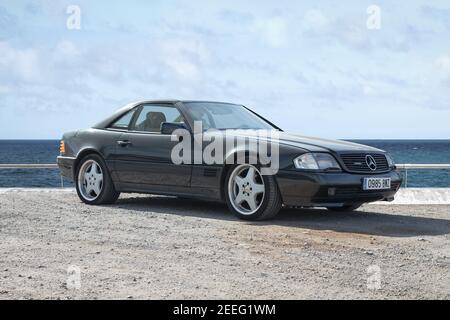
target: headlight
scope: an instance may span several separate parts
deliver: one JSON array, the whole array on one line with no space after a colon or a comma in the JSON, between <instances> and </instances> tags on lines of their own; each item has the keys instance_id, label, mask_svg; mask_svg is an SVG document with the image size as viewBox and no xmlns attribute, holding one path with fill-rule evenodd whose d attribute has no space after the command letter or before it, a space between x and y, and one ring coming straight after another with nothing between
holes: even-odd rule
<instances>
[{"instance_id":1,"label":"headlight","mask_svg":"<svg viewBox=\"0 0 450 320\"><path fill-rule=\"evenodd\" d=\"M395 163L393 159L389 154L385 154L389 167L391 168L395 167Z\"/></svg>"},{"instance_id":2,"label":"headlight","mask_svg":"<svg viewBox=\"0 0 450 320\"><path fill-rule=\"evenodd\" d=\"M327 153L306 153L294 159L294 164L297 169L316 170L341 170L340 166L332 155Z\"/></svg>"},{"instance_id":3,"label":"headlight","mask_svg":"<svg viewBox=\"0 0 450 320\"><path fill-rule=\"evenodd\" d=\"M297 169L304 169L315 170L319 169L318 164L314 157L311 153L306 153L294 159L294 164Z\"/></svg>"}]
</instances>

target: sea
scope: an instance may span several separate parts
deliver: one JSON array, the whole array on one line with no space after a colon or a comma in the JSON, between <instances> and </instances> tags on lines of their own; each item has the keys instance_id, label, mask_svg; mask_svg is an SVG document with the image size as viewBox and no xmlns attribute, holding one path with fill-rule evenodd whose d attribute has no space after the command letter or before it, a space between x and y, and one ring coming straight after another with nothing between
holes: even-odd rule
<instances>
[{"instance_id":1,"label":"sea","mask_svg":"<svg viewBox=\"0 0 450 320\"><path fill-rule=\"evenodd\" d=\"M432 163L450 163L450 140L351 140L351 141L364 144L382 149L391 153L396 163L411 163L415 164ZM55 163L59 150L59 140L0 140L0 163L5 164L40 164ZM0 170L0 188L6 188L23 187L38 188L61 187L61 178L57 169L8 169ZM439 169L441 170L408 170L408 187L450 187L450 170ZM63 183L64 187L73 187L73 183L64 179Z\"/></svg>"}]
</instances>

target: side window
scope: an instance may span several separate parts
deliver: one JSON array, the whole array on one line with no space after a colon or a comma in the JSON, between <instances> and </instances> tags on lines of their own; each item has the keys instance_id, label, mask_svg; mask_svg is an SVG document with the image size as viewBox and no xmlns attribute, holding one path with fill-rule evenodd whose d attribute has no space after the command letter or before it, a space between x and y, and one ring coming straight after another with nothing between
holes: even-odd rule
<instances>
[{"instance_id":1,"label":"side window","mask_svg":"<svg viewBox=\"0 0 450 320\"><path fill-rule=\"evenodd\" d=\"M183 117L177 109L177 108L170 106L144 105L141 109L140 113L136 120L133 130L140 131L159 133L163 122L174 122L183 123L184 119Z\"/></svg>"},{"instance_id":2,"label":"side window","mask_svg":"<svg viewBox=\"0 0 450 320\"><path fill-rule=\"evenodd\" d=\"M120 118L111 125L110 128L119 129L128 130L131 120L134 114L135 110L132 110L127 113Z\"/></svg>"},{"instance_id":3,"label":"side window","mask_svg":"<svg viewBox=\"0 0 450 320\"><path fill-rule=\"evenodd\" d=\"M207 130L211 128L215 128L216 127L213 119L208 110L199 106L200 107L195 107L191 108L189 112L190 112L195 121L201 121L203 130Z\"/></svg>"}]
</instances>

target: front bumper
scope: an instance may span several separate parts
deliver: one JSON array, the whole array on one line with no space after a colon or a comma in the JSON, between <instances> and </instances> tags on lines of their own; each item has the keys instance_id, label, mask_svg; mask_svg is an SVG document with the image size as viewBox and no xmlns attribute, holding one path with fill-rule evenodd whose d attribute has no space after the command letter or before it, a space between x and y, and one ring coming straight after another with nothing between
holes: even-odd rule
<instances>
[{"instance_id":1,"label":"front bumper","mask_svg":"<svg viewBox=\"0 0 450 320\"><path fill-rule=\"evenodd\" d=\"M74 170L73 170L76 158L73 157L59 156L57 158L57 164L60 170L62 176L70 180L74 180Z\"/></svg>"},{"instance_id":2,"label":"front bumper","mask_svg":"<svg viewBox=\"0 0 450 320\"><path fill-rule=\"evenodd\" d=\"M312 206L338 206L363 203L384 200L391 201L400 187L402 179L399 173L395 170L382 174L353 174L344 172L338 173L324 173L288 170L278 171L277 178L277 182L283 199L283 203L288 206L303 206L307 207ZM381 190L373 190L367 191L362 189L363 177L391 177L391 189Z\"/></svg>"}]
</instances>

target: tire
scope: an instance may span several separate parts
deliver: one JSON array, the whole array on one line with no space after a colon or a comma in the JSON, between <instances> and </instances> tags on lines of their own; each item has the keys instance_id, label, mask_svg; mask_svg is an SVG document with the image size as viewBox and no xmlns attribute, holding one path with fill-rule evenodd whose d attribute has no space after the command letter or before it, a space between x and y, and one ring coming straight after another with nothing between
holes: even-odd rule
<instances>
[{"instance_id":1,"label":"tire","mask_svg":"<svg viewBox=\"0 0 450 320\"><path fill-rule=\"evenodd\" d=\"M345 205L341 207L327 207L328 210L338 212L349 212L357 210L363 204L354 204L352 205Z\"/></svg>"},{"instance_id":2,"label":"tire","mask_svg":"<svg viewBox=\"0 0 450 320\"><path fill-rule=\"evenodd\" d=\"M75 178L76 191L80 199L85 203L91 205L110 204L115 202L121 194L115 190L111 177L105 162L102 157L97 154L89 154L80 161L77 167Z\"/></svg>"},{"instance_id":3,"label":"tire","mask_svg":"<svg viewBox=\"0 0 450 320\"><path fill-rule=\"evenodd\" d=\"M240 219L253 221L258 220L266 220L275 217L279 211L282 205L282 199L276 182L274 176L262 175L257 167L249 164L234 165L228 172L224 184L225 196L227 204L230 210Z\"/></svg>"}]
</instances>

